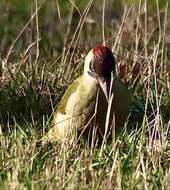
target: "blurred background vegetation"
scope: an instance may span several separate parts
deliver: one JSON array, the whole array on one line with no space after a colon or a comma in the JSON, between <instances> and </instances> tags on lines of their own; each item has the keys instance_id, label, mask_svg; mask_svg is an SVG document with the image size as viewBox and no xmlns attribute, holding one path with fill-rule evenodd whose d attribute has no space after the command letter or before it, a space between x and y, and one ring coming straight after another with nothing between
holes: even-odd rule
<instances>
[{"instance_id":1,"label":"blurred background vegetation","mask_svg":"<svg viewBox=\"0 0 170 190\"><path fill-rule=\"evenodd\" d=\"M67 0L49 0L47 1L39 0L37 6L40 8L38 12L39 31L39 35L41 39L40 46L41 57L49 58L57 52L61 50L65 44L64 40L67 34L69 39L67 42L73 37L73 32L74 32L86 6L88 1L84 0L71 1ZM28 22L31 17L35 11L35 1L23 0L1 0L0 5L0 36L1 40L0 45L1 58L3 59L6 55L9 47L23 28ZM92 47L96 44L102 43L101 28L103 1L99 0L93 2L83 28L79 42L79 46L86 47ZM106 0L105 16L106 38L113 37L112 42L114 39L117 31L116 24L121 22L122 17L125 5L132 6L137 8L140 1L136 0L127 0L129 1L122 0L118 1L114 0ZM19 57L30 44L32 42L36 39L36 35L35 18L34 18L18 40L15 45L14 51L12 56ZM157 17L157 6L155 0L146 0L147 4L148 14L148 20L150 15ZM168 0L158 0L160 10L166 8ZM70 30L68 34L68 27L70 23ZM134 14L134 20L136 19Z\"/></svg>"}]
</instances>

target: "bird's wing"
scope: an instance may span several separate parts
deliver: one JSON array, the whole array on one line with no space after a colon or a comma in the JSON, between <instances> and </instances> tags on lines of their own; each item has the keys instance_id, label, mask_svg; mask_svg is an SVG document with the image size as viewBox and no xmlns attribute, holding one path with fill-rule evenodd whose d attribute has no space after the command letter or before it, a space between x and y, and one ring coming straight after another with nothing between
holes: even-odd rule
<instances>
[{"instance_id":1,"label":"bird's wing","mask_svg":"<svg viewBox=\"0 0 170 190\"><path fill-rule=\"evenodd\" d=\"M51 128L46 136L44 141L48 141L52 142L57 140L62 141L66 139L69 133L71 128L73 127L74 131L75 129L79 129L82 127L87 123L95 105L96 89L91 90L88 85L83 83L83 76L81 76L75 80L68 88L62 98L59 104L57 109L54 113L53 115L52 128Z\"/></svg>"},{"instance_id":2,"label":"bird's wing","mask_svg":"<svg viewBox=\"0 0 170 190\"><path fill-rule=\"evenodd\" d=\"M75 80L73 82L68 88L65 92L58 106L57 111L58 112L62 113L60 114L65 114L66 110L67 102L68 104L69 99L73 93L75 93L77 89L79 86L80 82L82 78L82 76L79 77Z\"/></svg>"}]
</instances>

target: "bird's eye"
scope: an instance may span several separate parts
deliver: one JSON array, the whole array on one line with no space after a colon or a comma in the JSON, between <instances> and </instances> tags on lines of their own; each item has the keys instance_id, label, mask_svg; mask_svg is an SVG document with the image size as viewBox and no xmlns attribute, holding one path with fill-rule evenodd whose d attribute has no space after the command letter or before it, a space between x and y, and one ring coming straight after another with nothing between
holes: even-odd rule
<instances>
[{"instance_id":1,"label":"bird's eye","mask_svg":"<svg viewBox=\"0 0 170 190\"><path fill-rule=\"evenodd\" d=\"M90 70L94 72L95 72L95 67L93 63L92 62L91 60L90 65Z\"/></svg>"}]
</instances>

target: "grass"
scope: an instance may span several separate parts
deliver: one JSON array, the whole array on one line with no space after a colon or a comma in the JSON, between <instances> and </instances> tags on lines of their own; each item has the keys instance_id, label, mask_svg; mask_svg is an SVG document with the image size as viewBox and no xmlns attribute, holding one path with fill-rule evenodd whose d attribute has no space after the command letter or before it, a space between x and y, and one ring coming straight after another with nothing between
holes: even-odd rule
<instances>
[{"instance_id":1,"label":"grass","mask_svg":"<svg viewBox=\"0 0 170 190\"><path fill-rule=\"evenodd\" d=\"M169 9L166 1L129 1L127 6L123 0L118 3L110 0L99 3L91 1L81 1L81 5L76 1L33 1L29 4L26 0L22 3L16 0L12 2L2 1L0 9L1 14L0 19L1 26L0 31L1 40L0 45L0 123L0 189L166 189L170 189L170 144L169 140L170 114L170 86L169 71L170 65L169 48ZM57 144L53 146L42 146L39 141L50 125L51 114L69 84L82 72L84 57L90 48L102 43L110 46L113 50L117 60L117 68L119 76L127 85L133 96L131 111L127 125L132 130L127 130L126 124L114 142L109 145L105 144L102 151L97 147L91 149L85 144L79 144L70 148ZM153 141L151 132L155 130L160 137Z\"/></svg>"}]
</instances>

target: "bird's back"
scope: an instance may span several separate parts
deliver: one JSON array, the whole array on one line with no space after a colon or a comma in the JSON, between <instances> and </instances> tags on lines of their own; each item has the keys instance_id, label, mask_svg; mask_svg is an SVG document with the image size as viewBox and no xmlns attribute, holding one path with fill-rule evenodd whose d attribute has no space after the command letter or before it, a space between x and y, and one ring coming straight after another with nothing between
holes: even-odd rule
<instances>
[{"instance_id":1,"label":"bird's back","mask_svg":"<svg viewBox=\"0 0 170 190\"><path fill-rule=\"evenodd\" d=\"M91 85L87 84L84 80L83 75L82 75L78 78L69 86L61 100L56 111L54 112L53 116L52 127L49 131L47 135L47 140L52 141L64 141L67 139L73 139L76 137L77 131L84 127L89 120L91 116L94 109L96 96L97 89L97 85Z\"/></svg>"}]
</instances>

